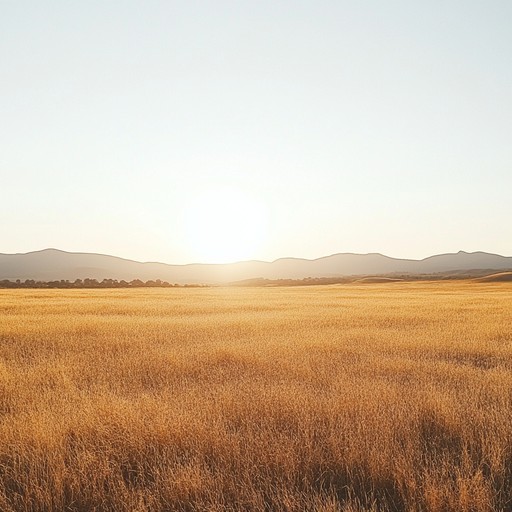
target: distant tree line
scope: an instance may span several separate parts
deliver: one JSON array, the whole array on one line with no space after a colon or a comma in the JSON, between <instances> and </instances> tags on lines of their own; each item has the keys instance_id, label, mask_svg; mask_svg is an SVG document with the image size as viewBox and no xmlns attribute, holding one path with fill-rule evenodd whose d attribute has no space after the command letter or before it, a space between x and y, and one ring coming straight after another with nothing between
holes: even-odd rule
<instances>
[{"instance_id":1,"label":"distant tree line","mask_svg":"<svg viewBox=\"0 0 512 512\"><path fill-rule=\"evenodd\" d=\"M202 287L206 285L188 284L181 285L176 283L174 284L159 279L155 280L149 280L145 282L139 279L135 279L130 281L111 279L104 279L101 281L94 279L85 278L87 279L77 279L73 281L67 280L44 281L27 279L23 281L19 279L14 281L8 280L0 280L0 288L55 288L72 289L95 288L140 288L144 287L161 288L188 287Z\"/></svg>"}]
</instances>

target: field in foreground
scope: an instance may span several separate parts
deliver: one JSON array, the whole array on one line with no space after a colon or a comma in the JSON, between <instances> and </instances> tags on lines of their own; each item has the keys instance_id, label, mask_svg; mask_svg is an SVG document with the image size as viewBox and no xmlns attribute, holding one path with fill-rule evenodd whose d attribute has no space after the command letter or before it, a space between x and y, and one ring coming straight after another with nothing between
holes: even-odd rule
<instances>
[{"instance_id":1,"label":"field in foreground","mask_svg":"<svg viewBox=\"0 0 512 512\"><path fill-rule=\"evenodd\" d=\"M396 283L304 288L125 290L0 290L0 510L5 511L308 511L509 511L512 507L512 289L508 283Z\"/></svg>"}]
</instances>

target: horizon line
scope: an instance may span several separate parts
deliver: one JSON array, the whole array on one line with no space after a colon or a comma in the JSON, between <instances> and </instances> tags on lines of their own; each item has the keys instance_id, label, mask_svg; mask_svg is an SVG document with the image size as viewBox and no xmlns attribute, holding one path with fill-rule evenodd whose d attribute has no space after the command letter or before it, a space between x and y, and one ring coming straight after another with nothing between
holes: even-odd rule
<instances>
[{"instance_id":1,"label":"horizon line","mask_svg":"<svg viewBox=\"0 0 512 512\"><path fill-rule=\"evenodd\" d=\"M455 255L460 254L485 254L507 258L512 257L496 253L483 251L468 251L460 250L456 252L450 252L433 254L424 258L407 258L390 256L377 252L360 253L354 252L338 252L315 258L307 258L288 256L275 259L270 261L253 259L219 263L196 262L179 264L175 263L168 263L160 261L142 261L115 255L95 252L73 251L69 251L52 247L27 252L7 253L0 253L0 256L21 256L52 251L61 253L79 255L100 256L119 259L125 261L148 265L152 264L181 267L202 265L213 266L219 266L234 265L248 263L259 263L272 264L282 260L317 261L337 256L349 255L356 256L380 256L386 258L395 260L420 262L439 256Z\"/></svg>"}]
</instances>

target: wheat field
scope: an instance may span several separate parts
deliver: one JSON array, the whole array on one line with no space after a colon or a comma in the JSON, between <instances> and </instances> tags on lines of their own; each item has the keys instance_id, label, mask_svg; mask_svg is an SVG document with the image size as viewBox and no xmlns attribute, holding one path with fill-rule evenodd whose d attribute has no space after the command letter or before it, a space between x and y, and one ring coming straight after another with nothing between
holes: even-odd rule
<instances>
[{"instance_id":1,"label":"wheat field","mask_svg":"<svg viewBox=\"0 0 512 512\"><path fill-rule=\"evenodd\" d=\"M505 283L425 282L306 287L103 290L2 290L0 296L0 509L4 511L395 511L512 511L512 288Z\"/></svg>"}]
</instances>

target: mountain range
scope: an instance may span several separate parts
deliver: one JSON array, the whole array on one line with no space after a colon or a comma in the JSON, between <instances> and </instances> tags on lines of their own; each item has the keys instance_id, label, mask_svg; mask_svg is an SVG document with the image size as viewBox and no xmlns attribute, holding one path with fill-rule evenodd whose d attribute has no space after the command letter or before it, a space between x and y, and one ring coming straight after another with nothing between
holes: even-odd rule
<instances>
[{"instance_id":1,"label":"mountain range","mask_svg":"<svg viewBox=\"0 0 512 512\"><path fill-rule=\"evenodd\" d=\"M364 254L342 253L315 259L282 258L271 262L257 261L246 261L228 264L197 264L177 265L149 262L142 262L101 254L67 252L55 249L47 249L23 254L0 254L0 280L21 280L32 279L37 281L70 280L90 278L99 280L108 279L127 280L139 279L144 281L157 279L179 284L218 284L253 279L285 279L332 278L350 276L366 276L404 274L410 275L480 271L485 270L491 272L495 271L512 270L512 258L483 252L463 252L435 255L421 260L393 258L376 253Z\"/></svg>"}]
</instances>

